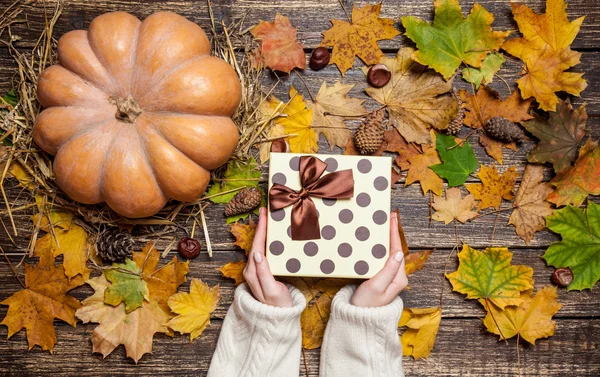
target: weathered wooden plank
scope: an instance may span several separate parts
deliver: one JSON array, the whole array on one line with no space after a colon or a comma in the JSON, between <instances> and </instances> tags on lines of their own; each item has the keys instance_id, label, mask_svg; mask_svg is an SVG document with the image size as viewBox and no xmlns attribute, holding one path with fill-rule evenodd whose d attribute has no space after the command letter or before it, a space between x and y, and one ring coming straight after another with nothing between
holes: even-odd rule
<instances>
[{"instance_id":1,"label":"weathered wooden plank","mask_svg":"<svg viewBox=\"0 0 600 377\"><path fill-rule=\"evenodd\" d=\"M452 248L455 244L455 230L453 225L447 225L434 221L430 222L429 196L423 196L419 183L405 187L400 183L397 189L392 190L392 209L399 208L403 218L403 225L410 246L417 248ZM465 242L475 247L485 247L492 244L510 247L526 247L524 241L517 236L512 225L508 225L508 221L511 211L507 210L499 213L482 216L471 222L457 225L459 237ZM23 252L27 247L32 227L30 219L33 209L16 212L13 216L19 231L19 237L14 237L7 214L0 216L5 225L10 231L16 245L12 244L4 229L0 226L0 246L7 252ZM218 250L232 250L234 238L230 233L223 214L223 205L211 204L205 211L208 229L213 249ZM559 239L556 235L548 231L541 231L535 235L534 239L530 242L530 247L546 247L552 242ZM186 223L184 215L180 215L177 222L190 232L192 224ZM13 201L13 207L30 203L22 200L14 202L14 197L8 199ZM186 235L184 229L179 229L175 235L179 237ZM505 202L501 208L509 209L512 204ZM0 203L0 210L4 209L3 203ZM202 240L201 232L196 236ZM487 213L489 209L481 212Z\"/></svg>"},{"instance_id":2,"label":"weathered wooden plank","mask_svg":"<svg viewBox=\"0 0 600 377\"><path fill-rule=\"evenodd\" d=\"M226 23L244 16L248 27L256 24L261 20L272 20L276 12L286 15L298 30L298 38L306 48L312 48L319 45L322 39L321 33L331 27L330 19L348 20L338 0L212 0L213 8L217 20L225 20ZM97 15L110 11L124 11L132 13L142 19L157 11L174 11L192 20L208 30L210 26L207 3L203 1L194 1L178 0L166 2L158 0L97 0L92 2L85 0L71 0L64 11L63 18L57 25L57 31L62 32L76 28L85 28ZM573 0L568 3L568 13L570 21L582 16L587 16L579 34L573 43L573 48L600 48L600 8L586 0ZM381 12L381 16L397 20L396 27L403 32L400 18L409 15L418 17L429 21L433 19L433 7L431 1L386 1ZM518 30L511 13L510 2L503 0L479 1L487 10L494 14L495 20L493 25L495 30ZM37 29L43 26L43 11L44 3L50 9L57 0L50 0L45 2L33 1L28 10L30 28ZM396 48L400 44L405 45L411 41L401 34L393 40L380 42L381 48ZM545 0L532 0L525 3L535 11L541 13L545 11ZM477 0L463 0L461 4L464 14L468 13ZM360 7L368 1L346 1L344 3L349 13L353 3ZM0 9L11 4L13 0L1 0Z\"/></svg>"},{"instance_id":3,"label":"weathered wooden plank","mask_svg":"<svg viewBox=\"0 0 600 377\"><path fill-rule=\"evenodd\" d=\"M66 376L81 375L92 376L169 375L205 376L215 349L222 321L213 321L200 337L190 344L188 337L177 335L173 339L161 334L155 335L152 354L143 356L137 365L130 359L126 359L122 345L104 360L100 354L92 354L91 333L96 324L80 325L75 329L63 323L57 323L57 341L53 354L43 352L37 347L28 353L24 330L5 341L6 330L4 326L0 327L0 355L0 373L5 376L42 375ZM519 371L514 338L506 344L498 341L496 336L486 333L479 319L442 319L434 350L428 359L417 361L404 357L403 368L407 376L517 376ZM520 345L521 369L521 376L559 376L596 377L600 368L600 353L599 349L600 319L580 320L564 319L558 321L555 335L548 339L539 340L535 347L528 345ZM305 351L308 371L301 360L299 376L318 377L320 349Z\"/></svg>"},{"instance_id":4,"label":"weathered wooden plank","mask_svg":"<svg viewBox=\"0 0 600 377\"><path fill-rule=\"evenodd\" d=\"M409 281L410 288L403 292L402 296L407 307L431 307L440 305L440 297L443 281L443 317L448 318L483 317L485 312L482 306L473 300L466 300L465 296L451 291L451 286L447 280L443 279L444 271L451 272L457 269L458 263L455 252L450 259L451 249L437 249L432 255L423 269L410 276ZM190 269L188 282L192 278L200 278L211 286L217 284L221 285L221 302L214 314L214 318L223 318L233 299L234 286L233 281L222 277L220 272L216 270L227 262L244 259L243 252L239 251L224 251L215 253L212 260L204 253L198 258L190 262ZM591 317L600 318L600 289L596 288L592 290L568 292L564 289L559 289L559 300L563 305L562 309L558 312L557 317ZM554 269L546 266L545 262L540 258L544 250L528 249L510 249L514 253L513 264L522 264L534 268L535 290L550 284L550 277ZM21 288L5 262L0 270L0 283L4 288L0 294L0 302ZM73 295L82 300L93 293L92 289L86 286L73 290ZM16 256L11 256L12 263L15 265L22 259ZM187 284L182 288L187 291ZM172 258L173 253L168 259Z\"/></svg>"}]
</instances>

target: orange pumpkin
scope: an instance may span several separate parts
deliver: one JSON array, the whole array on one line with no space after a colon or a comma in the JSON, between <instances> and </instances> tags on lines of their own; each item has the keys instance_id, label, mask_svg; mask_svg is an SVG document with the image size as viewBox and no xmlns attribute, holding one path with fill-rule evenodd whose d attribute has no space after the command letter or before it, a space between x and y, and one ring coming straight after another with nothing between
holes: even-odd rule
<instances>
[{"instance_id":1,"label":"orange pumpkin","mask_svg":"<svg viewBox=\"0 0 600 377\"><path fill-rule=\"evenodd\" d=\"M105 202L119 214L129 217L143 217L153 215L161 209L169 198L185 201L197 199L205 190L210 178L209 171L227 162L238 142L238 131L231 118L241 99L240 81L231 66L221 59L210 56L210 42L201 27L172 12L157 12L142 22L129 13L117 12L101 15L92 21L88 30L73 30L60 38L58 45L59 64L47 68L39 77L38 100L45 109L36 120L33 133L35 142L46 152L55 155L54 168L57 184L73 199L86 204Z\"/></svg>"}]
</instances>

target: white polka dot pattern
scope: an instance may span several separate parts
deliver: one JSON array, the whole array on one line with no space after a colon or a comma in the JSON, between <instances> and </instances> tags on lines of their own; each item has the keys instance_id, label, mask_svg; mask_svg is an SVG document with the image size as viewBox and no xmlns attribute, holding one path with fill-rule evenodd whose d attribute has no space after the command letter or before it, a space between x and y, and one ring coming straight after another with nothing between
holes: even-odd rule
<instances>
[{"instance_id":1,"label":"white polka dot pattern","mask_svg":"<svg viewBox=\"0 0 600 377\"><path fill-rule=\"evenodd\" d=\"M391 157L376 157L329 155L312 155L327 163L327 168L323 175L347 169L352 169L355 183L353 199L328 200L312 197L319 214L319 223L321 230L321 239L305 241L297 241L291 240L290 226L292 205L270 214L268 220L267 243L267 257L273 274L281 276L369 278L376 274L383 266L389 251L389 226ZM282 183L295 190L301 189L298 168L300 154L272 153L270 160L269 190L274 183Z\"/></svg>"}]
</instances>

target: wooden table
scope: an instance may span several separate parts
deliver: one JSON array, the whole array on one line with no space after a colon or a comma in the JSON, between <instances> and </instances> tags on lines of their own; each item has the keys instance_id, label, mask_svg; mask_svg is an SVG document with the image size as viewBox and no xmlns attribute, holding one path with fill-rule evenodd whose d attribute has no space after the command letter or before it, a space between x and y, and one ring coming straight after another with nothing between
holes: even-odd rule
<instances>
[{"instance_id":1,"label":"wooden table","mask_svg":"<svg viewBox=\"0 0 600 377\"><path fill-rule=\"evenodd\" d=\"M153 354L144 356L136 366L121 346L104 360L99 354L93 354L90 337L95 324L81 325L73 328L60 321L55 321L57 340L53 355L36 347L28 353L24 330L6 341L6 326L0 326L0 375L7 375L149 375L206 375L226 311L232 301L234 287L231 281L223 279L215 269L229 261L243 259L243 253L236 249L223 217L221 206L212 205L206 212L215 253L212 259L205 254L190 263L189 277L200 278L212 285L221 284L222 300L209 326L201 337L190 343L187 336L168 337L161 334L155 336ZM407 376L464 376L469 375L514 376L518 374L515 339L505 343L486 331L480 321L485 312L479 304L451 291L449 283L443 279L444 265L455 243L454 227L429 221L429 197L422 194L418 183L407 187L400 184L392 193L393 208L400 208L409 245L412 250L436 249L425 267L410 278L411 289L402 294L407 307L437 306L443 283L443 318L434 350L428 359L419 361L405 358L404 367ZM597 285L592 291L574 292L559 289L559 301L564 305L555 317L557 323L555 336L537 342L537 346L521 345L521 375L526 376L600 376L600 289ZM289 17L308 56L311 48L319 44L322 32L330 27L329 19L344 19L345 15L337 0L274 1L262 0L212 0L216 18L230 20L246 14L247 26L255 24L261 19L272 20L277 11ZM540 257L549 244L559 238L548 231L539 232L528 247L516 234L513 227L506 225L510 212L501 212L492 238L495 216L482 217L471 223L457 226L461 241L480 249L489 246L507 246L514 254L514 263L533 266L536 290L548 284L552 271ZM209 20L205 1L181 0L162 1L154 0L71 0L56 26L56 37L68 31L87 27L93 18L107 11L128 11L142 19L156 11L170 10L187 17L208 30ZM595 138L600 138L600 0L570 0L568 10L571 19L584 15L588 16L572 48L583 52L581 63L573 71L584 71L588 86L582 97L574 100L577 105L587 102L588 127ZM13 245L0 228L0 246L9 252L12 262L17 264L27 246L31 229L30 212L19 212L15 217L20 234ZM433 9L430 1L409 0L384 2L382 15L391 18L413 15L432 20ZM17 45L29 52L43 25L43 1L34 1L26 9L29 25L13 29L23 39ZM481 1L496 17L494 28L516 30L507 0ZM304 75L310 88L316 92L323 80L331 84L342 77L334 65L318 72L307 70ZM3 47L0 51L0 93L10 90L16 67ZM7 264L3 262L0 266L0 301L20 289ZM523 171L526 153L534 145L529 141L516 152L506 152L500 172L515 164L520 175ZM368 99L363 90L366 85L362 72L355 68L347 73L342 82L356 84L350 95ZM513 87L523 64L509 57L500 73ZM306 351L307 372L301 365L301 375L318 376L319 350ZM405 36L398 36L394 40L379 43L387 54L394 54L400 46L413 45ZM298 79L293 75L284 79L274 94L285 99L290 81L304 94L304 88ZM24 204L21 190L13 179L6 184L11 201ZM492 162L473 137L472 145L480 162L489 166ZM544 0L531 0L526 3L539 13L544 11ZM92 293L88 286L75 290L74 295L81 300ZM505 97L508 93L503 83L498 79L492 86ZM476 1L462 1L463 11L467 12ZM321 139L320 152L329 153L328 145ZM455 256L448 265L449 272L457 268ZM0 11L14 1L0 0ZM455 87L471 88L458 78ZM56 0L45 0L50 10ZM366 106L372 108L377 105L369 99ZM0 314L3 318L7 309L2 305ZM347 8L351 8L351 1L344 1ZM351 126L354 130L358 125L355 121Z\"/></svg>"}]
</instances>

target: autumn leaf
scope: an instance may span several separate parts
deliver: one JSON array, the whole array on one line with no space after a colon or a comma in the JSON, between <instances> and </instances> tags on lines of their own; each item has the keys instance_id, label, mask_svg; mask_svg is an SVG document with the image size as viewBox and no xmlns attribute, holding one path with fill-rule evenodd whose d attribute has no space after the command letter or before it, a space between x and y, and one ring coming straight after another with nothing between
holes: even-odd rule
<instances>
[{"instance_id":1,"label":"autumn leaf","mask_svg":"<svg viewBox=\"0 0 600 377\"><path fill-rule=\"evenodd\" d=\"M509 223L515 226L517 233L528 245L534 234L545 227L545 217L553 213L551 206L545 199L553 190L549 183L543 183L543 166L528 164L525 169L522 179L513 204L514 209L509 219Z\"/></svg>"},{"instance_id":2,"label":"autumn leaf","mask_svg":"<svg viewBox=\"0 0 600 377\"><path fill-rule=\"evenodd\" d=\"M405 272L408 277L415 272L421 270L432 253L432 250L426 250L422 251L412 252L405 255Z\"/></svg>"},{"instance_id":3,"label":"autumn leaf","mask_svg":"<svg viewBox=\"0 0 600 377\"><path fill-rule=\"evenodd\" d=\"M453 287L453 291L468 295L466 299L481 299L485 301L484 306L490 302L503 309L508 305L518 305L523 301L520 297L520 292L533 288L533 269L523 265L511 266L512 253L506 248L487 248L482 253L463 243L463 250L458 254L459 266L456 271L446 275Z\"/></svg>"},{"instance_id":4,"label":"autumn leaf","mask_svg":"<svg viewBox=\"0 0 600 377\"><path fill-rule=\"evenodd\" d=\"M189 261L181 262L178 260L177 256L173 256L171 261L159 268L158 264L161 258L161 253L154 247L154 243L150 242L143 248L141 252L133 252L133 260L137 266L141 271L141 277L148 287L149 295L151 301L158 300L158 305L165 313L170 314L168 303L168 299L177 292L177 288L186 281L186 276L189 271Z\"/></svg>"},{"instance_id":5,"label":"autumn leaf","mask_svg":"<svg viewBox=\"0 0 600 377\"><path fill-rule=\"evenodd\" d=\"M347 70L351 68L354 62L355 56L357 56L367 65L377 64L383 53L377 44L378 40L391 39L401 33L394 26L394 19L380 18L381 4L372 5L368 4L360 8L353 6L352 13L351 22L340 20L330 20L333 26L324 32L321 46L328 46L333 47L332 51L331 64L336 64L342 75L343 76Z\"/></svg>"},{"instance_id":6,"label":"autumn leaf","mask_svg":"<svg viewBox=\"0 0 600 377\"><path fill-rule=\"evenodd\" d=\"M427 250L409 253L409 249L404 230L402 224L399 208L394 211L396 213L398 222L398 233L400 237L402 251L404 255L405 267L405 272L408 277L415 272L420 270L424 267L425 263L433 252L432 250Z\"/></svg>"},{"instance_id":7,"label":"autumn leaf","mask_svg":"<svg viewBox=\"0 0 600 377\"><path fill-rule=\"evenodd\" d=\"M309 109L301 94L300 95L292 85L289 90L290 99L289 103L281 108L280 116L275 119L275 123L284 127L285 133L296 135L288 137L288 141L290 146L290 152L295 153L314 153L318 152L318 135L312 127L313 117L313 109ZM272 101L276 102L280 100L274 98Z\"/></svg>"},{"instance_id":8,"label":"autumn leaf","mask_svg":"<svg viewBox=\"0 0 600 377\"><path fill-rule=\"evenodd\" d=\"M502 100L497 92L490 88L482 85L475 95L463 90L459 91L460 98L464 102L465 114L464 124L472 128L481 128L490 119L494 117L502 117L515 123L534 118L528 112L533 99L523 100L517 90L504 100ZM517 150L515 143L504 143L490 138L483 134L480 137L480 144L485 148L487 153L501 164L503 160L502 147Z\"/></svg>"},{"instance_id":9,"label":"autumn leaf","mask_svg":"<svg viewBox=\"0 0 600 377\"><path fill-rule=\"evenodd\" d=\"M521 293L521 297L522 303L518 306L507 306L502 310L494 305L488 305L487 314L483 321L489 332L499 335L501 340L509 339L517 335L533 345L535 345L535 341L541 338L546 338L553 335L556 325L555 321L552 320L552 316L558 312L562 306L557 300L557 287L546 286L540 290L533 297L531 290L525 291Z\"/></svg>"},{"instance_id":10,"label":"autumn leaf","mask_svg":"<svg viewBox=\"0 0 600 377\"><path fill-rule=\"evenodd\" d=\"M564 91L570 94L579 96L580 92L587 86L582 73L564 72L569 68L577 65L580 61L581 53L571 50L570 46L579 32L580 27L585 17L581 17L571 22L568 20L565 0L546 0L546 14L539 15L524 4L516 3L511 4L513 16L523 37L508 40L501 47L510 54L522 60L525 64L523 70L524 76L517 82L523 98L534 97L540 104L541 109L548 111L555 111L558 99L554 92Z\"/></svg>"},{"instance_id":11,"label":"autumn leaf","mask_svg":"<svg viewBox=\"0 0 600 377\"><path fill-rule=\"evenodd\" d=\"M415 359L427 358L432 350L434 346L437 334L441 321L442 308L438 307L432 307L428 308L404 308L398 326L402 327L406 326L407 328L402 335L401 340L404 356L411 356Z\"/></svg>"},{"instance_id":12,"label":"autumn leaf","mask_svg":"<svg viewBox=\"0 0 600 377\"><path fill-rule=\"evenodd\" d=\"M324 81L315 99L314 103L308 102L308 107L313 110L313 116L312 127L318 134L323 134L329 143L331 152L336 145L341 148L345 148L347 142L352 136L350 130L346 127L343 117L352 117L364 115L367 111L362 105L364 100L348 97L347 94L355 86L352 84L342 84L339 80L332 86L328 87Z\"/></svg>"},{"instance_id":13,"label":"autumn leaf","mask_svg":"<svg viewBox=\"0 0 600 377\"><path fill-rule=\"evenodd\" d=\"M274 96L270 96L262 100L257 110L258 115L257 118L257 122L265 125L265 129L268 139L275 139L286 135L285 128L281 125L275 123L274 119L281 115L281 111L284 107L286 105ZM263 141L258 145L259 152L259 156L261 163L265 163L269 160L271 151L272 141Z\"/></svg>"},{"instance_id":14,"label":"autumn leaf","mask_svg":"<svg viewBox=\"0 0 600 377\"><path fill-rule=\"evenodd\" d=\"M206 195L212 202L217 203L225 204L229 202L237 192L232 190L240 189L246 187L258 187L260 177L261 173L257 166L257 161L253 158L251 158L245 163L238 160L231 160L228 164L227 169L224 174L223 178L218 181L214 182L207 192Z\"/></svg>"},{"instance_id":15,"label":"autumn leaf","mask_svg":"<svg viewBox=\"0 0 600 377\"><path fill-rule=\"evenodd\" d=\"M584 104L575 111L569 101L563 101L559 99L558 104L557 112L550 112L548 120L536 114L534 119L521 123L525 128L540 140L536 147L528 153L528 161L542 163L549 162L553 164L555 172L559 172L570 167L572 162L577 158L577 151L584 137L587 133L585 126L587 119L587 115Z\"/></svg>"},{"instance_id":16,"label":"autumn leaf","mask_svg":"<svg viewBox=\"0 0 600 377\"><path fill-rule=\"evenodd\" d=\"M573 280L567 290L576 290L591 289L600 279L600 205L589 200L586 210L570 206L557 210L551 215L546 218L546 226L552 231L561 235L562 241L552 243L546 251L543 257L548 264L558 268L563 267L569 267L573 273Z\"/></svg>"},{"instance_id":17,"label":"autumn leaf","mask_svg":"<svg viewBox=\"0 0 600 377\"><path fill-rule=\"evenodd\" d=\"M223 266L217 269L217 270L221 272L224 277L234 279L235 283L235 287L241 284L245 281L243 274L247 262L244 260L234 262L229 262Z\"/></svg>"},{"instance_id":18,"label":"autumn leaf","mask_svg":"<svg viewBox=\"0 0 600 377\"><path fill-rule=\"evenodd\" d=\"M417 62L430 67L443 75L446 80L452 77L462 62L476 68L480 68L485 57L491 51L497 51L510 32L492 31L491 26L495 17L479 4L475 4L469 15L465 18L462 13L458 0L436 0L434 4L435 10L434 20L432 24L412 16L402 17L402 23L406 30L406 35L415 42L419 50L414 53L413 57Z\"/></svg>"},{"instance_id":19,"label":"autumn leaf","mask_svg":"<svg viewBox=\"0 0 600 377\"><path fill-rule=\"evenodd\" d=\"M270 22L260 21L251 31L253 37L259 41L259 49L257 52L257 60L266 66L272 69L288 73L296 67L302 69L306 68L306 59L303 48L296 40L296 28L292 27L291 23L287 17L276 13L274 21Z\"/></svg>"},{"instance_id":20,"label":"autumn leaf","mask_svg":"<svg viewBox=\"0 0 600 377\"><path fill-rule=\"evenodd\" d=\"M417 181L420 182L423 194L425 194L430 191L437 195L441 195L443 188L443 181L430 167L441 163L436 149L431 145L422 145L423 153L411 157L407 160L410 164L406 178L405 187ZM433 144L435 144L436 132L431 131L431 137L433 140Z\"/></svg>"},{"instance_id":21,"label":"autumn leaf","mask_svg":"<svg viewBox=\"0 0 600 377\"><path fill-rule=\"evenodd\" d=\"M482 183L476 183L464 184L468 191L475 196L475 199L480 200L478 207L478 211L487 208L492 207L498 210L503 198L504 200L512 200L514 196L513 190L517 177L516 167L511 167L505 171L501 176L495 165L491 167L482 165L478 174Z\"/></svg>"},{"instance_id":22,"label":"autumn leaf","mask_svg":"<svg viewBox=\"0 0 600 377\"><path fill-rule=\"evenodd\" d=\"M464 184L471 173L475 172L478 166L478 162L468 140L463 140L453 137L455 136L438 134L436 137L436 147L443 164L435 165L430 167L437 175L447 180L449 186L458 186Z\"/></svg>"},{"instance_id":23,"label":"autumn leaf","mask_svg":"<svg viewBox=\"0 0 600 377\"><path fill-rule=\"evenodd\" d=\"M407 142L400 134L397 129L392 129L384 132L384 140L383 147L385 151L398 153L394 160L394 161L401 171L407 170L410 166L409 159L413 156L420 154L421 150L416 144Z\"/></svg>"},{"instance_id":24,"label":"autumn leaf","mask_svg":"<svg viewBox=\"0 0 600 377\"><path fill-rule=\"evenodd\" d=\"M113 284L108 286L105 292L104 302L109 305L116 306L121 303L125 303L125 308L127 313L141 307L143 301L150 301L148 286L141 276L141 270L131 259L127 258L123 264L114 263L111 269L106 270L104 273L108 281Z\"/></svg>"},{"instance_id":25,"label":"autumn leaf","mask_svg":"<svg viewBox=\"0 0 600 377\"><path fill-rule=\"evenodd\" d=\"M445 95L452 90L452 80L446 82L437 74L411 59L414 49L404 47L399 50L396 58L383 57L380 62L388 67L391 72L390 82L382 88L366 87L367 94L381 104L387 107L390 122L408 142L422 144L431 142L429 130L432 126L439 130L446 129L451 119L457 114L458 108L457 102L451 95ZM367 69L363 69L366 75Z\"/></svg>"},{"instance_id":26,"label":"autumn leaf","mask_svg":"<svg viewBox=\"0 0 600 377\"><path fill-rule=\"evenodd\" d=\"M34 190L35 188L34 179L25 169L19 162L12 162L9 168L8 172L15 178L19 181L19 185L24 188L30 190Z\"/></svg>"},{"instance_id":27,"label":"autumn leaf","mask_svg":"<svg viewBox=\"0 0 600 377\"><path fill-rule=\"evenodd\" d=\"M446 197L434 196L432 207L437 211L432 215L432 219L438 221L448 224L454 220L460 221L462 223L474 218L477 216L477 212L471 210L476 206L475 197L471 194L469 194L463 198L461 198L461 190L458 188L448 188L446 191Z\"/></svg>"},{"instance_id":28,"label":"autumn leaf","mask_svg":"<svg viewBox=\"0 0 600 377\"><path fill-rule=\"evenodd\" d=\"M230 230L233 235L237 240L233 243L245 251L246 255L250 252L252 245L256 228L256 224L250 217L248 224L245 224L241 222L236 222L230 226Z\"/></svg>"},{"instance_id":29,"label":"autumn leaf","mask_svg":"<svg viewBox=\"0 0 600 377\"><path fill-rule=\"evenodd\" d=\"M190 333L190 342L200 335L210 322L210 314L217 308L220 297L220 289L218 284L211 288L201 280L193 278L191 282L189 293L183 292L177 293L170 297L168 301L169 306L173 312L178 314L175 318L171 319L168 324L170 328L183 334Z\"/></svg>"},{"instance_id":30,"label":"autumn leaf","mask_svg":"<svg viewBox=\"0 0 600 377\"><path fill-rule=\"evenodd\" d=\"M95 290L95 294L82 301L83 307L77 310L76 316L85 323L93 322L100 323L92 332L93 352L101 353L105 357L121 344L125 346L127 356L133 359L137 363L144 354L152 352L153 335L158 332L168 333L167 324L169 317L159 306L156 300L149 302L143 302L141 307L127 314L124 303L114 307L104 304L105 291L110 284L104 275L86 281Z\"/></svg>"},{"instance_id":31,"label":"autumn leaf","mask_svg":"<svg viewBox=\"0 0 600 377\"><path fill-rule=\"evenodd\" d=\"M547 200L559 206L563 206L567 204L571 204L575 206L580 206L589 195L600 195L600 147L598 147L598 142L594 141L590 138L580 150L578 159L573 166L558 173L551 182L557 189L547 197Z\"/></svg>"},{"instance_id":32,"label":"autumn leaf","mask_svg":"<svg viewBox=\"0 0 600 377\"><path fill-rule=\"evenodd\" d=\"M493 82L494 75L498 72L505 61L505 59L503 55L499 53L490 53L483 61L480 69L469 67L462 69L462 77L468 82L475 84L477 90L482 83L488 85Z\"/></svg>"},{"instance_id":33,"label":"autumn leaf","mask_svg":"<svg viewBox=\"0 0 600 377\"><path fill-rule=\"evenodd\" d=\"M46 234L35 243L34 255L37 256L47 253L51 254L53 258L63 255L63 264L66 276L70 279L78 275L89 273L86 263L88 258L88 244L86 231L81 227L70 222L62 221L60 226L56 226L51 230L46 216L44 216L40 228L50 232Z\"/></svg>"},{"instance_id":34,"label":"autumn leaf","mask_svg":"<svg viewBox=\"0 0 600 377\"><path fill-rule=\"evenodd\" d=\"M49 253L43 253L36 265L25 264L25 285L24 289L15 293L0 303L9 306L6 316L0 324L8 326L8 339L24 328L26 332L29 351L37 344L44 350L52 351L56 341L56 335L53 323L55 318L60 319L74 327L77 321L75 317L76 310L81 307L81 303L73 297L67 294L70 290L82 285L89 275L88 271L69 280L62 265L55 266L53 256Z\"/></svg>"}]
</instances>

